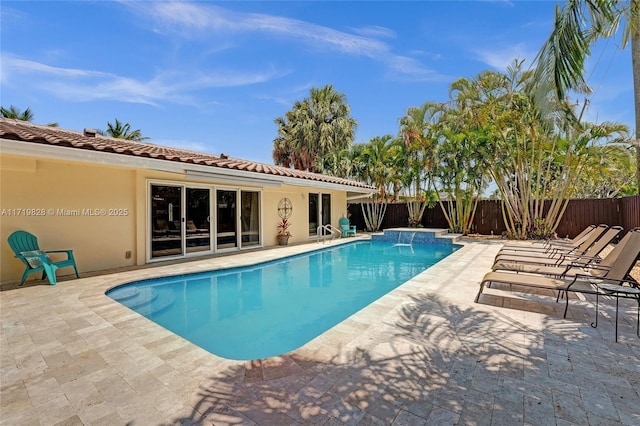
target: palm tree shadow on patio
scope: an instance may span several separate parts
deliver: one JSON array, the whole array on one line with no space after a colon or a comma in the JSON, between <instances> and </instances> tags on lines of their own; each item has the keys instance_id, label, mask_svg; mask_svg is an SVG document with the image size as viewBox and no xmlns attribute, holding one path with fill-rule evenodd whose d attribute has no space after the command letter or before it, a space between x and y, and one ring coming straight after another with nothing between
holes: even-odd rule
<instances>
[{"instance_id":1,"label":"palm tree shadow on patio","mask_svg":"<svg viewBox=\"0 0 640 426\"><path fill-rule=\"evenodd\" d=\"M439 419L441 424L491 423L514 424L523 422L525 408L535 403L534 414L555 424L552 390L583 379L572 368L570 357L581 358L580 353L596 349L611 356L606 345L592 343L587 329L576 330L575 324L548 317L531 326L500 312L487 312L473 307L461 308L433 295L416 295L403 305L398 319L378 325L363 338L337 350L337 355L324 360L292 353L284 356L249 362L237 369L230 369L209 379L201 385L197 401L191 413L175 420L171 424L261 424L269 425L292 424L389 424L400 420Z\"/></svg>"}]
</instances>

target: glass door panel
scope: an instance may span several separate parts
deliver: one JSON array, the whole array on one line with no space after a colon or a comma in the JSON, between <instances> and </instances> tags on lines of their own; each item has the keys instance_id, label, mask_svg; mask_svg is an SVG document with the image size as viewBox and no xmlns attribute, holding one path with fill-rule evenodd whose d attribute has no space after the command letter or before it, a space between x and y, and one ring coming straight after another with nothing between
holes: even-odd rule
<instances>
[{"instance_id":1,"label":"glass door panel","mask_svg":"<svg viewBox=\"0 0 640 426\"><path fill-rule=\"evenodd\" d=\"M309 235L313 236L317 235L317 229L319 225L319 194L309 193Z\"/></svg>"},{"instance_id":2,"label":"glass door panel","mask_svg":"<svg viewBox=\"0 0 640 426\"><path fill-rule=\"evenodd\" d=\"M326 225L331 223L331 195L329 194L322 194L322 204L321 208L322 214L322 225Z\"/></svg>"},{"instance_id":3,"label":"glass door panel","mask_svg":"<svg viewBox=\"0 0 640 426\"><path fill-rule=\"evenodd\" d=\"M177 186L159 185L151 185L151 215L150 219L151 227L151 257L156 258L168 256L177 256L183 254L181 217L182 219L182 187Z\"/></svg>"},{"instance_id":4,"label":"glass door panel","mask_svg":"<svg viewBox=\"0 0 640 426\"><path fill-rule=\"evenodd\" d=\"M241 204L242 208L241 213L241 233L242 231L241 246L244 247L255 246L260 244L260 192L241 191Z\"/></svg>"},{"instance_id":5,"label":"glass door panel","mask_svg":"<svg viewBox=\"0 0 640 426\"><path fill-rule=\"evenodd\" d=\"M237 229L236 206L237 191L217 190L216 199L216 247L220 249L237 247Z\"/></svg>"},{"instance_id":6,"label":"glass door panel","mask_svg":"<svg viewBox=\"0 0 640 426\"><path fill-rule=\"evenodd\" d=\"M210 190L198 188L186 188L186 252L189 253L204 251L210 251L211 247L210 227Z\"/></svg>"}]
</instances>

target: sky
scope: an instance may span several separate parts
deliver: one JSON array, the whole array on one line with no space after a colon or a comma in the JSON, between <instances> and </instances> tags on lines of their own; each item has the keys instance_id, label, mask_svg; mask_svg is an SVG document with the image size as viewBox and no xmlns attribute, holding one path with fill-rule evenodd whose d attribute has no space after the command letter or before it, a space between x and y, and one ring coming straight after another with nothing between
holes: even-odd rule
<instances>
[{"instance_id":1,"label":"sky","mask_svg":"<svg viewBox=\"0 0 640 426\"><path fill-rule=\"evenodd\" d=\"M344 94L358 125L354 143L367 143L372 137L398 133L398 121L409 107L448 100L450 84L459 78L472 78L484 70L505 71L508 64L518 57L528 68L551 31L556 2L550 1L222 1L173 2L165 1L1 1L0 100L3 107L31 108L36 124L58 123L61 128L81 131L85 128L104 129L117 118L137 129L153 143L272 164L273 139L278 135L274 120L291 109L295 101L309 97L310 88L331 85ZM621 35L597 43L587 63L585 75L593 91L584 117L591 122L615 121L627 124L633 132L634 112L630 46L621 49Z\"/></svg>"}]
</instances>

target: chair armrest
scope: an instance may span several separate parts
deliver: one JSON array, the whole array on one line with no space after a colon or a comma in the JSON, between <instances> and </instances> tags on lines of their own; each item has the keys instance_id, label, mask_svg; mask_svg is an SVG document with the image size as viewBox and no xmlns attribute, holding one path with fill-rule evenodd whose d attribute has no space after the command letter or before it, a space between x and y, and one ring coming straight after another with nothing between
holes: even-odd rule
<instances>
[{"instance_id":1,"label":"chair armrest","mask_svg":"<svg viewBox=\"0 0 640 426\"><path fill-rule=\"evenodd\" d=\"M609 266L608 266L597 264L590 264L586 265L574 265L574 266L583 268L588 269L598 270L603 271L608 271L612 268Z\"/></svg>"},{"instance_id":2,"label":"chair armrest","mask_svg":"<svg viewBox=\"0 0 640 426\"><path fill-rule=\"evenodd\" d=\"M66 253L66 254L69 259L73 258L73 251L72 249L69 249L65 250L53 250L43 251L48 254L51 253Z\"/></svg>"},{"instance_id":3,"label":"chair armrest","mask_svg":"<svg viewBox=\"0 0 640 426\"><path fill-rule=\"evenodd\" d=\"M72 248L71 250L51 250L43 251L46 253L71 253L73 252Z\"/></svg>"},{"instance_id":4,"label":"chair armrest","mask_svg":"<svg viewBox=\"0 0 640 426\"><path fill-rule=\"evenodd\" d=\"M66 250L52 250L44 251L45 254L61 253L65 253L67 257L67 260L73 260L75 261L72 249L68 249Z\"/></svg>"},{"instance_id":5,"label":"chair armrest","mask_svg":"<svg viewBox=\"0 0 640 426\"><path fill-rule=\"evenodd\" d=\"M47 252L36 250L38 251L31 251L19 252L21 253L15 257L20 258L25 260L31 269L36 269L41 267L45 264L50 263L50 259L46 253Z\"/></svg>"},{"instance_id":6,"label":"chair armrest","mask_svg":"<svg viewBox=\"0 0 640 426\"><path fill-rule=\"evenodd\" d=\"M553 255L561 256L572 255L578 247L570 247L572 248L566 247L553 247L547 252L552 254Z\"/></svg>"},{"instance_id":7,"label":"chair armrest","mask_svg":"<svg viewBox=\"0 0 640 426\"><path fill-rule=\"evenodd\" d=\"M592 256L576 255L568 254L561 256L561 261L569 261L572 266L583 267L589 267L593 262L598 263L602 261L602 258L596 256ZM589 261L581 265L577 262L584 262L585 260Z\"/></svg>"},{"instance_id":8,"label":"chair armrest","mask_svg":"<svg viewBox=\"0 0 640 426\"><path fill-rule=\"evenodd\" d=\"M626 283L633 287L640 288L640 284L631 277L626 277L622 279L618 279L606 277L594 277L590 275L586 274L576 274L573 282L572 283L581 278L585 280L589 281L593 280L601 282L608 282L619 283L621 285Z\"/></svg>"}]
</instances>

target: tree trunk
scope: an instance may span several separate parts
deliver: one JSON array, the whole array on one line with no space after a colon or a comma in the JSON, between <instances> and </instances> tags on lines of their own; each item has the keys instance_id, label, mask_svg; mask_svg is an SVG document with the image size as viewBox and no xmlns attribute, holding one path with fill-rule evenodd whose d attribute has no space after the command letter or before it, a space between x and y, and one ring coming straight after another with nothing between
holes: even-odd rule
<instances>
[{"instance_id":1,"label":"tree trunk","mask_svg":"<svg viewBox=\"0 0 640 426\"><path fill-rule=\"evenodd\" d=\"M640 195L640 25L637 20L634 22L630 22L629 25L635 25L635 29L632 30L631 42L632 62L632 69L634 85L635 122L635 133L636 165L636 176L638 188L638 192ZM638 10L640 0L631 0L630 9L632 10Z\"/></svg>"}]
</instances>

